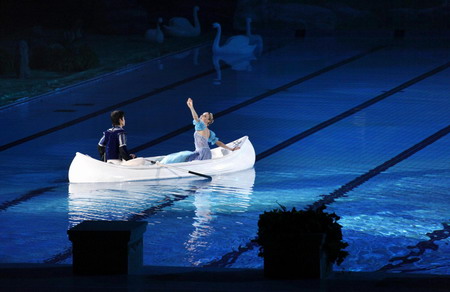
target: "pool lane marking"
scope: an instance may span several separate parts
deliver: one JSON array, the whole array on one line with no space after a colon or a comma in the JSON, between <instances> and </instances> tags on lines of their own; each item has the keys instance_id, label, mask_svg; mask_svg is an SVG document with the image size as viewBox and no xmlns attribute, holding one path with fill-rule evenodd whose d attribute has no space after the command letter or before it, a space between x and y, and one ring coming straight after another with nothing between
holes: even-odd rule
<instances>
[{"instance_id":1,"label":"pool lane marking","mask_svg":"<svg viewBox=\"0 0 450 292\"><path fill-rule=\"evenodd\" d=\"M43 263L48 264L56 264L61 262L71 257L72 255L72 247L68 247L70 248L67 248L62 252L55 255L43 261Z\"/></svg>"},{"instance_id":2,"label":"pool lane marking","mask_svg":"<svg viewBox=\"0 0 450 292\"><path fill-rule=\"evenodd\" d=\"M442 223L443 228L426 234L430 239L425 241L421 241L414 246L407 246L407 248L411 250L408 254L404 256L394 257L389 260L389 262L400 261L399 263L395 264L388 264L380 268L378 271L384 272L390 270L402 267L402 266L416 262L420 260L419 256L423 255L427 250L435 251L440 247L434 243L436 241L443 240L450 237L450 223ZM408 269L400 272L411 272L422 271L426 269Z\"/></svg>"},{"instance_id":3,"label":"pool lane marking","mask_svg":"<svg viewBox=\"0 0 450 292\"><path fill-rule=\"evenodd\" d=\"M7 201L1 204L0 205L0 211L5 211L9 208L29 200L35 197L43 194L53 190L57 187L55 186L51 186L49 187L45 187L29 191L23 195L17 198L10 201Z\"/></svg>"},{"instance_id":4,"label":"pool lane marking","mask_svg":"<svg viewBox=\"0 0 450 292\"><path fill-rule=\"evenodd\" d=\"M334 202L338 198L345 196L345 194L366 182L370 179L393 166L399 163L445 136L450 132L450 124L448 126L438 131L392 158L372 169L368 171L364 174L347 183L331 193L325 196L311 205L307 206L307 209L316 209L324 205L328 205ZM225 267L234 263L241 254L250 250L258 246L255 241L255 238L246 243L244 247L239 246L238 251L234 250L226 254L217 260L214 260L204 265L207 267ZM433 235L432 240L438 240L443 239L450 236L448 223L444 227L444 234L441 239ZM386 270L395 268L398 266L388 265L380 269ZM402 263L408 263L408 258L411 254L402 258L404 262ZM428 248L432 247L435 242L431 242L428 246ZM419 244L419 246L423 246L426 244ZM437 233L440 231L436 231L431 234ZM394 260L398 260L395 257Z\"/></svg>"},{"instance_id":5,"label":"pool lane marking","mask_svg":"<svg viewBox=\"0 0 450 292\"><path fill-rule=\"evenodd\" d=\"M122 102L115 104L78 118L48 129L39 132L31 135L6 144L0 146L0 152L19 145L24 143L71 126L116 109L145 99L168 90L170 90L182 85L186 84L197 79L216 73L216 69L214 68L199 74L189 77L159 88L153 90L149 92ZM281 48L281 46L275 46L267 50L265 50L263 54L266 54L275 50ZM231 68L231 66L227 64L221 64L219 70L225 70Z\"/></svg>"},{"instance_id":6,"label":"pool lane marking","mask_svg":"<svg viewBox=\"0 0 450 292\"><path fill-rule=\"evenodd\" d=\"M311 135L346 118L362 110L399 92L404 89L413 85L450 67L450 62L446 63L432 70L414 78L390 90L379 95L356 106L334 117L319 124L284 141L256 155L256 162L279 151Z\"/></svg>"},{"instance_id":7,"label":"pool lane marking","mask_svg":"<svg viewBox=\"0 0 450 292\"><path fill-rule=\"evenodd\" d=\"M444 128L440 130L416 144L397 155L374 168L361 175L337 189L331 193L325 196L320 200L309 206L307 208L314 210L324 205L328 205L334 202L338 198L342 197L348 192L353 190L375 176L408 158L414 154L435 142L445 136L450 132L450 124Z\"/></svg>"},{"instance_id":8,"label":"pool lane marking","mask_svg":"<svg viewBox=\"0 0 450 292\"><path fill-rule=\"evenodd\" d=\"M256 238L252 239L254 240L251 240L244 245L246 246L240 246L239 245L238 250L230 252L226 254L219 259L217 260L213 260L201 266L202 267L226 267L231 265L234 264L240 255L248 251L249 251L258 246L259 245L255 242Z\"/></svg>"},{"instance_id":9,"label":"pool lane marking","mask_svg":"<svg viewBox=\"0 0 450 292\"><path fill-rule=\"evenodd\" d=\"M258 95L245 101L230 107L214 114L216 119L220 117L240 109L263 99L270 96L288 89L325 73L326 73L364 57L370 54L383 49L387 46L377 46L357 55L350 57L332 65L323 68L319 70L297 79L274 89L269 90L266 92ZM129 150L132 152L138 152L170 139L187 131L192 130L192 124L189 124L178 129L168 133L160 137L131 149Z\"/></svg>"}]
</instances>

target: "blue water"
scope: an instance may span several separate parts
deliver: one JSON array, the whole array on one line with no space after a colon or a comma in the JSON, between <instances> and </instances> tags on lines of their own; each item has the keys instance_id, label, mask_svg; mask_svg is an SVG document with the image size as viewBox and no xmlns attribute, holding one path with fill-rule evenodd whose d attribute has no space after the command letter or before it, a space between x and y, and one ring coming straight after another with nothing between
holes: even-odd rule
<instances>
[{"instance_id":1,"label":"blue water","mask_svg":"<svg viewBox=\"0 0 450 292\"><path fill-rule=\"evenodd\" d=\"M250 241L256 236L258 215L281 204L288 207L305 208L317 202L325 202L328 211L339 214L349 255L337 270L407 272L450 274L449 256L450 158L450 135L444 134L432 141L425 139L450 125L450 71L447 67L432 71L450 60L449 43L432 39L409 39L395 43L388 38L364 38L312 37L302 40L288 39L278 40L266 39L266 53L252 60L244 60L218 72L214 68L209 47L205 46L120 71L101 78L1 109L2 118L9 130L2 135L1 145L9 145L0 152L0 221L0 263L71 263L71 243L67 237L67 229L84 220L142 220L148 222L144 240L144 264L149 265L262 268L262 259L257 256L258 250ZM96 157L96 143L109 124L108 113L111 107L119 107L126 111L129 148L135 148L153 141L151 147L144 147L137 153L142 157L193 149L192 131L178 132L167 139L157 139L192 122L185 102L191 96L199 112L208 111L219 114L211 127L222 141L227 142L248 134L258 155L255 169L216 177L211 182L196 178L109 184L68 184L67 171L76 150ZM370 171L387 163L409 148L411 156L402 156L382 172ZM363 103L386 93L389 95L367 106ZM241 107L231 108L249 100L253 101ZM68 108L74 112L60 112Z\"/></svg>"}]
</instances>

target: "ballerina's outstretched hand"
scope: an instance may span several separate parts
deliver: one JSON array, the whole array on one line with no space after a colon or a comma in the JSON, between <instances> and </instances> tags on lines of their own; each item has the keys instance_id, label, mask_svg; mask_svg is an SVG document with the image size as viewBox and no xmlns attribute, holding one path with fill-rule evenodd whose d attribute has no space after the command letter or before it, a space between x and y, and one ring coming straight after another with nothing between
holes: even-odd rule
<instances>
[{"instance_id":1,"label":"ballerina's outstretched hand","mask_svg":"<svg viewBox=\"0 0 450 292\"><path fill-rule=\"evenodd\" d=\"M193 100L190 98L189 97L187 101L187 105L189 108L193 108Z\"/></svg>"},{"instance_id":2,"label":"ballerina's outstretched hand","mask_svg":"<svg viewBox=\"0 0 450 292\"><path fill-rule=\"evenodd\" d=\"M198 121L199 119L198 115L195 110L194 108L193 101L191 98L188 98L187 103L186 101L187 105L191 111L192 116L195 121Z\"/></svg>"}]
</instances>

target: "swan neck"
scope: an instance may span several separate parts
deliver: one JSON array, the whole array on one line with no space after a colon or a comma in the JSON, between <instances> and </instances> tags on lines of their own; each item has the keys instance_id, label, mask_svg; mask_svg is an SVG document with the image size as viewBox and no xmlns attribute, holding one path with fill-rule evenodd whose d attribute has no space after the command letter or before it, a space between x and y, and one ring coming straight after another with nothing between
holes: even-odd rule
<instances>
[{"instance_id":1,"label":"swan neck","mask_svg":"<svg viewBox=\"0 0 450 292\"><path fill-rule=\"evenodd\" d=\"M217 32L213 43L213 47L216 49L220 48L219 47L220 40L221 36L221 27L219 26L215 29L217 29Z\"/></svg>"},{"instance_id":2,"label":"swan neck","mask_svg":"<svg viewBox=\"0 0 450 292\"><path fill-rule=\"evenodd\" d=\"M251 34L251 30L250 21L247 20L246 23L246 32L247 36L250 36Z\"/></svg>"},{"instance_id":3,"label":"swan neck","mask_svg":"<svg viewBox=\"0 0 450 292\"><path fill-rule=\"evenodd\" d=\"M193 15L194 23L194 27L196 30L200 30L200 24L199 22L197 9L194 9Z\"/></svg>"}]
</instances>

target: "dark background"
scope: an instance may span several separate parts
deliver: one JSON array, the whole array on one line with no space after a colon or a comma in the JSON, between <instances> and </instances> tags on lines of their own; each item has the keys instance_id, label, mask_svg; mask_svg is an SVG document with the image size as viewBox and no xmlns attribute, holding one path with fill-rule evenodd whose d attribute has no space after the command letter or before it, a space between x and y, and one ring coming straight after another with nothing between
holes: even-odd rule
<instances>
[{"instance_id":1,"label":"dark background","mask_svg":"<svg viewBox=\"0 0 450 292\"><path fill-rule=\"evenodd\" d=\"M199 16L201 23L211 23L215 21L229 22L235 10L236 0L217 1L213 0L94 0L73 0L69 1L61 0L0 0L0 27L4 30L16 31L35 26L42 26L47 28L70 29L73 24L80 19L83 21L83 27L86 31L95 32L108 32L103 26L105 17L119 18L117 16L111 15L113 11L122 11L126 10L133 14L133 11L141 10L147 14L147 21L149 25L156 23L158 17L162 17L167 20L174 16L185 17L192 20L192 9L196 4L202 8Z\"/></svg>"},{"instance_id":2,"label":"dark background","mask_svg":"<svg viewBox=\"0 0 450 292\"><path fill-rule=\"evenodd\" d=\"M217 21L222 23L225 29L232 29L232 20L239 0L106 0L73 0L69 1L45 0L0 0L0 30L15 31L40 25L47 28L70 29L76 21L82 20L84 29L91 32L108 33L106 18L117 22L124 21L125 14L130 16L130 20L138 18L137 11L145 12L145 20L149 26L155 23L158 17L162 17L166 20L176 16L192 18L192 6L197 5L201 8L199 16L202 27L209 28L211 23ZM448 29L448 23L444 20L436 20L443 15L434 17L433 14L439 14L439 7L443 5L444 0L268 0L267 2L287 4L296 3L326 7L335 6L351 7L360 11L368 11L377 17L378 21L377 27L386 27L390 25L386 15L393 9L404 9L408 10L421 9L421 12L411 13L407 17L418 17L422 14L428 14L421 23L425 27L435 29ZM243 2L259 4L265 0L248 0ZM450 11L443 7L447 14L450 19ZM427 9L434 9L434 12L427 12ZM122 15L118 15L118 11L122 11Z\"/></svg>"}]
</instances>

